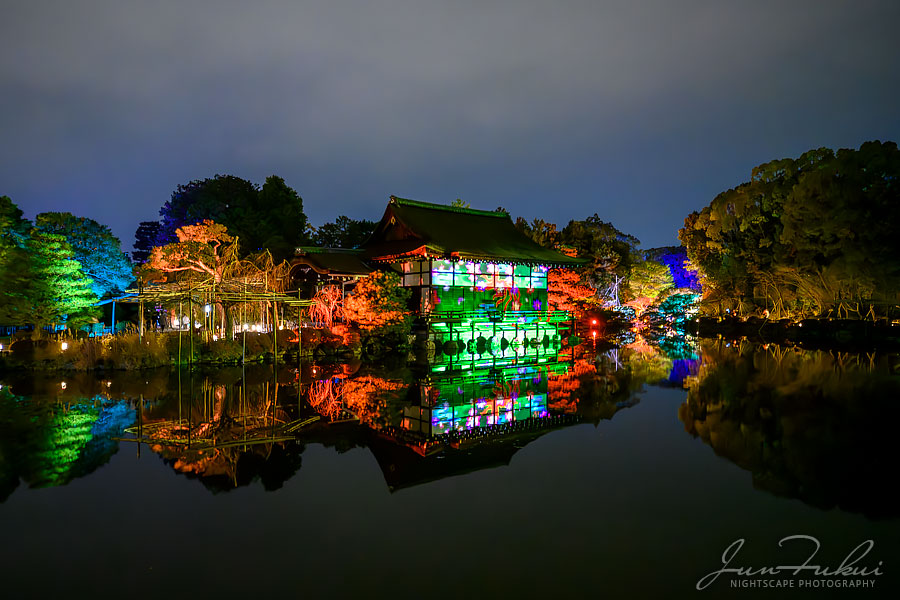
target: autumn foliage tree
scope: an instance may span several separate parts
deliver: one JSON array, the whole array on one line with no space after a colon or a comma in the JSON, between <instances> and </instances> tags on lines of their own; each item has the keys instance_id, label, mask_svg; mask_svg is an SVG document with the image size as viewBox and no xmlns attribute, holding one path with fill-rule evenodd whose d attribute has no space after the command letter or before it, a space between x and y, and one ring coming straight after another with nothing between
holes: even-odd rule
<instances>
[{"instance_id":1,"label":"autumn foliage tree","mask_svg":"<svg viewBox=\"0 0 900 600\"><path fill-rule=\"evenodd\" d=\"M411 321L411 314L406 306L410 296L410 291L400 285L400 276L392 272L376 271L358 282L352 294L347 296L344 301L344 314L346 319L355 324L364 331L382 333L407 331Z\"/></svg>"},{"instance_id":2,"label":"autumn foliage tree","mask_svg":"<svg viewBox=\"0 0 900 600\"><path fill-rule=\"evenodd\" d=\"M187 225L176 230L177 242L155 247L151 251L146 268L167 273L183 272L188 271L208 276L218 283L222 281L227 266L238 260L238 240L227 233L227 227L208 219L193 225Z\"/></svg>"},{"instance_id":3,"label":"autumn foliage tree","mask_svg":"<svg viewBox=\"0 0 900 600\"><path fill-rule=\"evenodd\" d=\"M314 303L309 309L310 317L314 322L323 323L327 328L331 328L336 318L340 318L343 314L343 294L341 288L335 285L329 285L318 290L312 299Z\"/></svg>"},{"instance_id":4,"label":"autumn foliage tree","mask_svg":"<svg viewBox=\"0 0 900 600\"><path fill-rule=\"evenodd\" d=\"M548 274L548 302L552 310L576 312L583 304L593 299L596 292L591 288L580 283L582 277L577 271L568 269L551 269Z\"/></svg>"},{"instance_id":5,"label":"autumn foliage tree","mask_svg":"<svg viewBox=\"0 0 900 600\"><path fill-rule=\"evenodd\" d=\"M186 274L190 280L203 280L210 279L216 284L221 284L228 270L239 264L238 249L238 239L228 234L225 226L210 220L182 227L176 230L177 242L155 247L151 251L148 261L144 265L144 273L155 271L165 273ZM233 329L233 318L227 307L219 302L216 309L222 311L226 330L226 337L230 337ZM209 298L210 303L215 303L214 298Z\"/></svg>"},{"instance_id":6,"label":"autumn foliage tree","mask_svg":"<svg viewBox=\"0 0 900 600\"><path fill-rule=\"evenodd\" d=\"M308 243L307 224L301 196L276 175L269 176L261 188L249 181L230 175L217 175L213 178L194 181L179 186L160 210L161 219L155 245L165 245L176 241L178 228L211 219L225 226L232 235L241 239L242 252L250 254L268 250L277 262L291 257L296 247Z\"/></svg>"}]
</instances>

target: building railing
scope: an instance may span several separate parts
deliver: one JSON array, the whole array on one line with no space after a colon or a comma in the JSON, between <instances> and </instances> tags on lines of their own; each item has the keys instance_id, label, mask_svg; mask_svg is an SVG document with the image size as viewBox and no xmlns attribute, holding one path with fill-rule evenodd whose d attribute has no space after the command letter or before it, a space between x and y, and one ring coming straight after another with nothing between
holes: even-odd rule
<instances>
[{"instance_id":1,"label":"building railing","mask_svg":"<svg viewBox=\"0 0 900 600\"><path fill-rule=\"evenodd\" d=\"M442 322L451 322L455 323L468 320L477 321L487 321L508 322L517 321L528 322L541 321L551 323L559 323L573 320L573 314L568 311L507 310L492 308L466 311L434 311L421 315L421 319L427 323Z\"/></svg>"}]
</instances>

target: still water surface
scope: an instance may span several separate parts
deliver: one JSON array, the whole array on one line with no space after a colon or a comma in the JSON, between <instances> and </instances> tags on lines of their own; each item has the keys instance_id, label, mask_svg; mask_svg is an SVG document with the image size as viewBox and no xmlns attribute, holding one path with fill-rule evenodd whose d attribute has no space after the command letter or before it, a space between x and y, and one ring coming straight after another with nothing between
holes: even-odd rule
<instances>
[{"instance_id":1,"label":"still water surface","mask_svg":"<svg viewBox=\"0 0 900 600\"><path fill-rule=\"evenodd\" d=\"M6 374L0 394L0 519L4 538L1 565L4 596L234 597L272 593L314 597L647 597L748 596L773 597L888 597L900 590L900 508L896 488L900 386L900 360L896 355L810 353L779 348L705 343L691 353L674 355L642 344L564 362L487 372L425 375L402 366L304 365L302 369L234 368L209 373L158 371L137 374L45 376ZM796 540L779 549L782 537L800 534L817 538L822 548L811 563L835 567L860 543L873 539L874 547L857 565L880 566L874 589L798 589L799 580L817 579L811 574L793 577L794 589L733 589L726 573L700 593L697 580L722 567L722 553L738 538L746 541L731 566L799 564L810 554L812 541Z\"/></svg>"}]
</instances>

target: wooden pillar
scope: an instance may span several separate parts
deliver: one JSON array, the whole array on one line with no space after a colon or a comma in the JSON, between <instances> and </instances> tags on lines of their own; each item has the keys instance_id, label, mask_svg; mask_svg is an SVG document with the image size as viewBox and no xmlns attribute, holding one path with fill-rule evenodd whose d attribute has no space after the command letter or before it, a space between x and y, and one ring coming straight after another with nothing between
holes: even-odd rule
<instances>
[{"instance_id":1,"label":"wooden pillar","mask_svg":"<svg viewBox=\"0 0 900 600\"><path fill-rule=\"evenodd\" d=\"M194 340L193 331L194 327L193 314L193 306L192 295L189 295L189 324L190 346L190 351L189 364L192 369L193 364L194 348Z\"/></svg>"}]
</instances>

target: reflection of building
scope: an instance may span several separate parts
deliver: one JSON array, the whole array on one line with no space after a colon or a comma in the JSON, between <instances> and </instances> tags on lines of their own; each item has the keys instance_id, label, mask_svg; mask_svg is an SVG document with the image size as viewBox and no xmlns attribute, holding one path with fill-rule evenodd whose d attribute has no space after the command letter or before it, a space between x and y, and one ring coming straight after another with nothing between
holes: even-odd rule
<instances>
[{"instance_id":1,"label":"reflection of building","mask_svg":"<svg viewBox=\"0 0 900 600\"><path fill-rule=\"evenodd\" d=\"M550 416L548 409L548 379L552 372L546 367L523 367L505 375L485 371L467 372L459 376L444 377L426 380L417 386L420 402L404 406L401 427L408 432L421 434L423 438L450 434L455 438L477 429L498 428L529 419L538 419ZM565 365L554 366L554 371L565 370Z\"/></svg>"},{"instance_id":2,"label":"reflection of building","mask_svg":"<svg viewBox=\"0 0 900 600\"><path fill-rule=\"evenodd\" d=\"M370 267L392 270L402 276L402 285L412 290L412 307L419 318L420 333L441 347L435 350L439 363L450 369L497 367L536 361L548 362L555 356L572 316L568 312L550 310L548 302L548 273L550 268L565 268L580 265L582 261L541 246L516 229L507 213L459 208L401 199L392 196L383 217L368 241L358 251L330 250L308 252L294 259L292 273L314 272L317 278L327 275L341 281L364 274Z\"/></svg>"},{"instance_id":3,"label":"reflection of building","mask_svg":"<svg viewBox=\"0 0 900 600\"><path fill-rule=\"evenodd\" d=\"M393 490L442 478L509 464L515 452L549 431L580 422L581 416L553 411L549 406L550 378L566 372L568 365L563 363L504 369L499 371L480 369L453 374L436 373L412 385L400 410L396 411L397 420L379 430L368 444L382 470L388 486Z\"/></svg>"}]
</instances>

